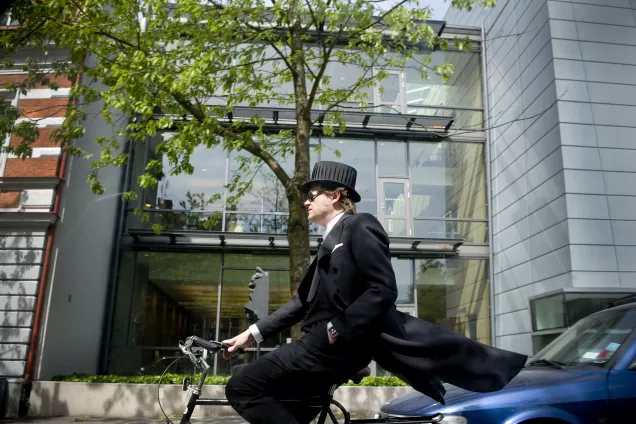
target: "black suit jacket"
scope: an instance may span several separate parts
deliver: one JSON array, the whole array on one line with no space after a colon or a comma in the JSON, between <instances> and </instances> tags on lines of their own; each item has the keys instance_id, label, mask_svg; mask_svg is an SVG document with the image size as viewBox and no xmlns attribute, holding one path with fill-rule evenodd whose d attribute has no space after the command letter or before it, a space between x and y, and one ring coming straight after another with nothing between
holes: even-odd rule
<instances>
[{"instance_id":1,"label":"black suit jacket","mask_svg":"<svg viewBox=\"0 0 636 424\"><path fill-rule=\"evenodd\" d=\"M263 338L267 338L296 324L305 318L309 322L312 317L306 316L310 309L309 296L314 275L317 269L319 279L315 282L321 285L319 292L328 297L327 302L333 312L331 322L339 333L339 337L346 342L352 342L355 336L367 331L371 323L380 319L393 305L397 297L397 288L390 257L388 236L377 219L369 214L345 215L339 220L322 243L316 256L298 289L298 294L275 312L258 322L257 326Z\"/></svg>"},{"instance_id":2,"label":"black suit jacket","mask_svg":"<svg viewBox=\"0 0 636 424\"><path fill-rule=\"evenodd\" d=\"M421 392L442 403L445 390L440 380L450 383L471 391L495 391L505 386L524 366L527 357L476 342L445 328L399 312L396 308L397 288L389 248L389 238L379 221L370 214L343 215L326 237L298 289L298 294L272 314L256 323L261 334L265 339L302 321L311 322L309 296L314 275L317 270L321 296L325 296L332 315L331 321L339 334L338 343L355 343L357 337L373 337L372 354L374 360L386 370L398 376Z\"/></svg>"}]
</instances>

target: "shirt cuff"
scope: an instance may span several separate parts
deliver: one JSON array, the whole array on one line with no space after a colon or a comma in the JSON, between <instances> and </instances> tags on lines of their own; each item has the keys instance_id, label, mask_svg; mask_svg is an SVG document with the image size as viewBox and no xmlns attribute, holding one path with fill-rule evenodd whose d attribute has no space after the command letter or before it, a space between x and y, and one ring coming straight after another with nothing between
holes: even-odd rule
<instances>
[{"instance_id":1,"label":"shirt cuff","mask_svg":"<svg viewBox=\"0 0 636 424\"><path fill-rule=\"evenodd\" d=\"M263 338L258 328L255 324L254 324L249 327L249 328L256 342L259 343L263 341Z\"/></svg>"}]
</instances>

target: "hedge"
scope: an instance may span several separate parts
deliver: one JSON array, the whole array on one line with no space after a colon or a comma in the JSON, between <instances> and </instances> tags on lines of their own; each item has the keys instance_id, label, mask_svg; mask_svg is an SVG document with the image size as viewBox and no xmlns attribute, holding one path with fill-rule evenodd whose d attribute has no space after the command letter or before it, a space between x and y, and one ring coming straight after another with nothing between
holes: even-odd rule
<instances>
[{"instance_id":1,"label":"hedge","mask_svg":"<svg viewBox=\"0 0 636 424\"><path fill-rule=\"evenodd\" d=\"M67 376L59 376L53 377L53 381L68 382L99 383L140 384L157 384L159 381L159 375L96 375L74 374ZM406 383L396 377L364 377L360 384L355 384L350 381L343 385L348 386L407 386ZM185 375L179 374L165 374L160 382L163 384L181 384ZM230 377L228 376L207 376L205 382L206 385L225 385ZM196 375L194 381L199 377Z\"/></svg>"}]
</instances>

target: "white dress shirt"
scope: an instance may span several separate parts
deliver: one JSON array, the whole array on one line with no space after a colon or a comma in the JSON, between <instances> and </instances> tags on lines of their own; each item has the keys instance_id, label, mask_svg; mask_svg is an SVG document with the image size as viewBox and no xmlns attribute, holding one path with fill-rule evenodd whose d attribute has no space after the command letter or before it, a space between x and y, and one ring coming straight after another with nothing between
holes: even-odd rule
<instances>
[{"instance_id":1,"label":"white dress shirt","mask_svg":"<svg viewBox=\"0 0 636 424\"><path fill-rule=\"evenodd\" d=\"M323 236L323 241L327 236L329 232L330 232L340 219L343 216L344 212L340 212L340 213L331 219L328 224L326 228L325 232ZM255 341L259 343L263 341L263 338L256 324L252 324L249 328L255 340Z\"/></svg>"}]
</instances>

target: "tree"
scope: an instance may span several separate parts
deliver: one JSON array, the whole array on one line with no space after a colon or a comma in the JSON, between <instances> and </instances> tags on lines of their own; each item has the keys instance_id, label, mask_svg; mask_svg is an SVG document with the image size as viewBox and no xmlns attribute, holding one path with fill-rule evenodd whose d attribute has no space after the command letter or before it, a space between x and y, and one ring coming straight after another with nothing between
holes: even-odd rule
<instances>
[{"instance_id":1,"label":"tree","mask_svg":"<svg viewBox=\"0 0 636 424\"><path fill-rule=\"evenodd\" d=\"M72 141L83 134L84 104L101 100L104 120L118 128L117 135L136 144L167 130L174 134L157 146L157 154L167 158L171 168L165 171L161 160L151 160L137 182L139 187L156 187L159 173L192 173L191 155L199 145L247 153L229 187L234 200L251 188L251 177L262 166L268 167L285 191L289 211L288 232L292 292L309 266L308 223L300 188L309 178L310 136L320 131L329 137L346 129L343 113L351 107L364 110L370 107L369 91L387 76L387 68L402 68L416 59L423 79L432 71L448 79L453 67L447 64L434 66L423 50L448 46L425 22L431 15L430 8L419 6L417 0L386 1L368 0L283 0L267 2L255 0L55 0L47 1L15 0L11 14L23 24L19 29L0 34L0 49L9 50L26 45L43 53L52 45L68 50L68 58L48 64L57 74L65 74L74 82L64 124L54 135L67 152L77 155L84 154ZM23 138L21 144L3 149L25 158L31 154L30 144L38 137L36 125L28 121L15 124L20 113L5 102L0 125L0 134L15 133ZM88 179L95 193L103 193L98 171L106 166L123 166L129 158L115 137L104 136L95 140L101 147L101 152ZM263 115L256 114L242 119L227 119L242 106L255 107L271 105L292 109L294 118L288 127L271 127ZM30 74L25 82L5 85L12 90L25 90L40 83L56 89L55 83L45 78L41 61L36 55L25 65ZM327 68L336 62L356 70L356 77L345 87L333 84ZM494 0L451 0L453 7L470 9L473 3L494 6ZM293 175L280 166L279 158L294 157ZM457 47L470 48L466 40L457 40ZM1 57L5 67L12 65L6 53ZM132 200L137 193L133 190L123 196ZM128 119L124 122L113 117L116 113ZM160 223L154 225L156 231L162 231ZM101 89L90 84L98 80Z\"/></svg>"}]
</instances>

